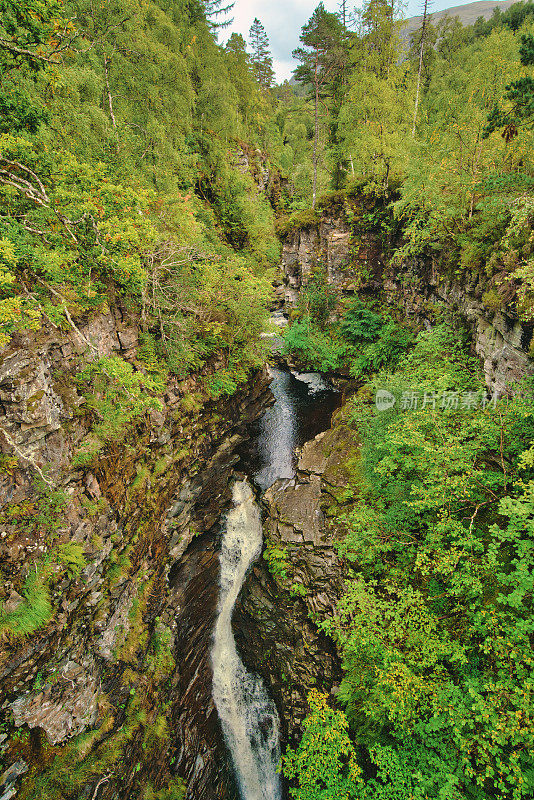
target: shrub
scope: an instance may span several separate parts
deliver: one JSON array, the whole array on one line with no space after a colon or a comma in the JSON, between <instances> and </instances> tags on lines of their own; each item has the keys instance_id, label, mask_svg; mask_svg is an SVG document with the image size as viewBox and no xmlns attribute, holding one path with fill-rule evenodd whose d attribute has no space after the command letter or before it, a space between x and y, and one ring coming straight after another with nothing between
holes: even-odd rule
<instances>
[{"instance_id":1,"label":"shrub","mask_svg":"<svg viewBox=\"0 0 534 800\"><path fill-rule=\"evenodd\" d=\"M341 330L344 337L351 343L356 343L362 340L371 340L376 338L379 334L384 322L381 316L369 310L361 301L357 300L350 307L345 314L341 323Z\"/></svg>"},{"instance_id":2,"label":"shrub","mask_svg":"<svg viewBox=\"0 0 534 800\"><path fill-rule=\"evenodd\" d=\"M312 227L320 222L320 215L313 209L305 209L295 212L288 216L278 219L275 226L276 232L279 236L284 237L288 235L304 228Z\"/></svg>"},{"instance_id":3,"label":"shrub","mask_svg":"<svg viewBox=\"0 0 534 800\"><path fill-rule=\"evenodd\" d=\"M306 366L323 371L331 371L341 368L343 361L343 357L346 351L345 345L326 334L313 325L308 317L294 323L284 331L284 352L294 352Z\"/></svg>"},{"instance_id":4,"label":"shrub","mask_svg":"<svg viewBox=\"0 0 534 800\"><path fill-rule=\"evenodd\" d=\"M495 289L490 289L483 293L482 300L485 306L492 311L497 311L503 308L504 303L503 299Z\"/></svg>"},{"instance_id":5,"label":"shrub","mask_svg":"<svg viewBox=\"0 0 534 800\"><path fill-rule=\"evenodd\" d=\"M319 325L319 327L324 328L330 314L336 306L338 298L337 292L327 282L325 272L317 272L312 277L300 295L299 302L299 310L302 316L310 316L311 320Z\"/></svg>"},{"instance_id":6,"label":"shrub","mask_svg":"<svg viewBox=\"0 0 534 800\"><path fill-rule=\"evenodd\" d=\"M118 356L103 358L89 365L78 377L77 381L88 389L85 394L86 406L98 420L78 452L73 463L79 465L89 464L108 441L121 442L128 431L132 421L151 409L162 409L161 402L153 395L160 387L150 376L135 370L130 364Z\"/></svg>"},{"instance_id":7,"label":"shrub","mask_svg":"<svg viewBox=\"0 0 534 800\"><path fill-rule=\"evenodd\" d=\"M377 341L369 343L356 357L351 364L351 374L355 377L381 369L394 367L398 362L402 354L413 341L414 335L411 330L401 327L393 320L389 320L381 329Z\"/></svg>"},{"instance_id":8,"label":"shrub","mask_svg":"<svg viewBox=\"0 0 534 800\"><path fill-rule=\"evenodd\" d=\"M269 542L263 556L268 564L269 570L274 577L286 578L288 571L290 568L290 563L288 560L287 547L278 547Z\"/></svg>"}]
</instances>

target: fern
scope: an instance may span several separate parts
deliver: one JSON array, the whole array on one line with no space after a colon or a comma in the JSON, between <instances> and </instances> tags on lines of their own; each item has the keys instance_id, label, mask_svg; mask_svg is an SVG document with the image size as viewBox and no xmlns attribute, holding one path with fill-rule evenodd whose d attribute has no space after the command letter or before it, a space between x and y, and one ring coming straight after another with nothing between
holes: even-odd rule
<instances>
[{"instance_id":1,"label":"fern","mask_svg":"<svg viewBox=\"0 0 534 800\"><path fill-rule=\"evenodd\" d=\"M0 611L0 629L17 637L29 635L50 622L53 613L48 584L49 577L45 568L40 574L36 566L28 575L25 581L23 593L23 600L15 610L5 613Z\"/></svg>"}]
</instances>

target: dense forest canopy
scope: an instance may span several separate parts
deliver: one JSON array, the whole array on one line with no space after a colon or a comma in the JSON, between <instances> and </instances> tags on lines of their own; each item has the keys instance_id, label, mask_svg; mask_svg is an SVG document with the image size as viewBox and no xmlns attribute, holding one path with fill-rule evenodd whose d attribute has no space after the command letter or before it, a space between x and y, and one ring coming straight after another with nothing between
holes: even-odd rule
<instances>
[{"instance_id":1,"label":"dense forest canopy","mask_svg":"<svg viewBox=\"0 0 534 800\"><path fill-rule=\"evenodd\" d=\"M154 337L156 349L167 367L181 375L201 365L211 354L227 348L227 380L232 384L233 348L239 349L241 362L235 374L247 368L247 342L254 351L254 324L248 332L248 299L262 306L267 290L261 275L278 260L278 246L273 234L273 211L266 196L258 191L250 170L239 166L244 157L260 162L267 135L269 103L262 94L243 43L233 39L222 49L208 15L218 11L199 2L167 3L114 2L61 4L45 1L36 3L4 2L1 7L0 34L2 128L0 158L2 289L1 313L4 342L17 329L40 326L43 315L56 324L103 307L117 290L142 310L146 337ZM228 293L241 280L246 306L226 308L230 300L219 288L226 285Z\"/></svg>"}]
</instances>

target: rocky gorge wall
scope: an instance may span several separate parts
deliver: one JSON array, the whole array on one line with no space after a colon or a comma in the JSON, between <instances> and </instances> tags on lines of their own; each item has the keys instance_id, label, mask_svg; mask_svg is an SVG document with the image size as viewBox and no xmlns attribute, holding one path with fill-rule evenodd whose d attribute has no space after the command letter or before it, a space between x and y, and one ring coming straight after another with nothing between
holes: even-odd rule
<instances>
[{"instance_id":1,"label":"rocky gorge wall","mask_svg":"<svg viewBox=\"0 0 534 800\"><path fill-rule=\"evenodd\" d=\"M257 563L245 585L234 618L235 637L247 668L260 672L277 703L283 722L282 734L285 743L293 744L299 740L307 710L306 696L312 687L335 695L341 675L341 663L334 644L317 627L331 615L343 590L346 566L337 554L336 539L344 535L331 522L330 511L343 505L343 493L348 485L348 471L357 459L358 443L343 408L335 413L330 429L305 445L299 455L296 478L278 481L262 496L267 563ZM300 293L319 270L326 274L327 281L344 296L381 297L419 324L430 325L437 302L458 313L472 329L474 350L479 355L489 391L502 394L511 383L534 371L534 364L529 350L533 329L508 310L492 311L482 302L482 288L474 281L468 286L445 278L435 262L423 259L409 264L397 272L388 261L388 241L363 222L349 220L343 210L336 208L322 211L319 222L288 232L282 245L282 278L277 289L278 305L288 311L299 302Z\"/></svg>"},{"instance_id":2,"label":"rocky gorge wall","mask_svg":"<svg viewBox=\"0 0 534 800\"><path fill-rule=\"evenodd\" d=\"M342 408L335 413L331 427L304 445L299 454L295 479L279 479L265 493L262 499L264 518L265 559L255 565L244 586L234 617L234 629L237 645L246 666L262 676L278 706L282 722L283 743L295 744L302 731L302 723L308 712L307 695L312 687L334 695L341 679L341 665L334 643L318 629L318 624L331 616L343 588L346 567L338 556L335 544L339 532L329 519L329 509L340 501L348 484L350 460L359 444Z\"/></svg>"},{"instance_id":3,"label":"rocky gorge wall","mask_svg":"<svg viewBox=\"0 0 534 800\"><path fill-rule=\"evenodd\" d=\"M328 282L344 294L381 295L388 301L403 309L405 314L419 323L428 324L437 303L442 303L460 315L469 325L472 331L474 349L481 360L489 391L502 394L510 384L527 374L534 374L534 361L530 347L533 339L534 323L521 321L509 303L503 301L501 309L493 310L484 303L483 296L486 282L474 275L467 284L445 275L434 257L415 259L395 269L386 253L391 242L365 221L366 210L363 204L349 219L344 209L335 206L322 212L318 223L292 230L285 236L282 253L283 282L278 291L279 299L289 307L296 303L300 292L317 269L324 269Z\"/></svg>"},{"instance_id":4,"label":"rocky gorge wall","mask_svg":"<svg viewBox=\"0 0 534 800\"><path fill-rule=\"evenodd\" d=\"M75 456L89 431L83 396L74 377L95 358L116 354L134 364L136 356L138 327L119 306L67 332L53 327L18 335L0 355L0 427L3 451L0 482L0 550L3 576L0 672L1 756L0 798L44 798L71 797L100 798L156 797L159 790L181 795L180 778L187 784L187 797L202 800L233 797L233 788L211 694L210 640L218 593L217 522L230 501L229 487L237 446L246 435L246 428L271 400L267 371L260 371L231 398L214 402L202 393L202 375L167 382L161 408L147 412L136 421L124 442L110 442L91 467L76 466ZM27 607L40 609L41 620L20 617ZM23 619L30 633L13 631L13 621Z\"/></svg>"},{"instance_id":5,"label":"rocky gorge wall","mask_svg":"<svg viewBox=\"0 0 534 800\"><path fill-rule=\"evenodd\" d=\"M248 427L271 401L267 371L260 371L231 398L214 402L202 391L204 375L167 381L161 407L147 412L135 422L125 442L109 443L95 464L77 467L74 458L90 432L84 396L75 378L92 360L116 354L135 365L138 343L138 323L119 305L82 325L64 331L50 326L38 333L19 334L0 354L0 429L3 455L0 466L0 548L3 576L3 617L18 613L36 595L50 606L33 634L14 635L3 627L0 663L1 753L0 800L71 797L95 800L136 797L146 800L180 797L183 778L189 800L232 800L235 790L211 692L210 644L218 596L218 522L230 502L231 476ZM336 539L343 534L331 523L330 510L341 505L358 444L342 409L335 414L331 428L302 447L295 479L278 481L262 497L266 551L247 578L233 618L237 646L247 668L263 676L281 715L283 744L297 742L307 710L306 694L314 687L335 695L342 670L334 645L316 626L331 615L344 586L345 566L337 556ZM436 302L444 302L469 322L490 390L503 392L508 383L533 369L529 351L532 329L506 310L492 311L482 303L480 287L447 280L431 260L410 263L398 275L388 263L386 244L376 232L335 209L324 211L319 223L290 232L284 240L279 300L289 309L318 267L342 294L380 294L418 322L430 324Z\"/></svg>"}]
</instances>

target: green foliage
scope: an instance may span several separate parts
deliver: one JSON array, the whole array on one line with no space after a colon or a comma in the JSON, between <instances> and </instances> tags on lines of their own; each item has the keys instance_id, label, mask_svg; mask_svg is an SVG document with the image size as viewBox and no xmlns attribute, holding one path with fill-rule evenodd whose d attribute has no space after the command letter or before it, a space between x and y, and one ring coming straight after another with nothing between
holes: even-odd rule
<instances>
[{"instance_id":1,"label":"green foliage","mask_svg":"<svg viewBox=\"0 0 534 800\"><path fill-rule=\"evenodd\" d=\"M267 561L270 572L275 577L279 577L283 579L287 577L290 567L290 563L288 560L287 548L276 546L271 543L268 543L263 555L264 559Z\"/></svg>"},{"instance_id":2,"label":"green foliage","mask_svg":"<svg viewBox=\"0 0 534 800\"><path fill-rule=\"evenodd\" d=\"M383 321L381 316L366 308L363 302L356 300L349 308L344 315L341 325L341 331L344 336L352 345L366 340L373 340L378 336L383 325Z\"/></svg>"},{"instance_id":3,"label":"green foliage","mask_svg":"<svg viewBox=\"0 0 534 800\"><path fill-rule=\"evenodd\" d=\"M264 91L271 88L274 78L274 74L272 66L273 62L269 47L269 41L264 28L259 19L255 17L249 31L249 38L252 51L251 58L251 62L253 69L253 73L258 83Z\"/></svg>"},{"instance_id":4,"label":"green foliage","mask_svg":"<svg viewBox=\"0 0 534 800\"><path fill-rule=\"evenodd\" d=\"M55 552L58 562L64 565L66 570L67 576L72 579L78 576L87 565L83 553L83 546L74 542L66 542L61 544L56 548Z\"/></svg>"},{"instance_id":5,"label":"green foliage","mask_svg":"<svg viewBox=\"0 0 534 800\"><path fill-rule=\"evenodd\" d=\"M320 155L321 136L320 126L321 110L320 105L326 98L330 99L331 120L329 124L328 139L334 151L338 143L337 132L339 110L341 105L344 87L343 70L348 57L345 30L337 15L326 11L322 2L316 8L307 23L303 26L300 37L301 46L293 51L293 56L299 63L294 73L296 79L309 89L310 100L313 104L313 116L314 136L312 162L312 207L316 204L318 180L318 165L321 160ZM338 175L333 178L334 188L338 188ZM340 171L341 164L336 158L336 173Z\"/></svg>"},{"instance_id":6,"label":"green foliage","mask_svg":"<svg viewBox=\"0 0 534 800\"><path fill-rule=\"evenodd\" d=\"M329 707L325 695L313 690L309 694L310 715L305 719L303 737L297 750L287 749L282 761L283 774L290 780L299 777L299 789L290 789L291 796L298 800L348 800L359 796L358 792L362 784L361 769L357 762L355 748L348 734L348 724L344 714L340 711Z\"/></svg>"},{"instance_id":7,"label":"green foliage","mask_svg":"<svg viewBox=\"0 0 534 800\"><path fill-rule=\"evenodd\" d=\"M22 594L23 600L12 612L0 611L0 630L14 637L28 636L47 624L52 620L53 612L49 590L50 571L48 565L42 564L32 568L25 580Z\"/></svg>"},{"instance_id":8,"label":"green foliage","mask_svg":"<svg viewBox=\"0 0 534 800\"><path fill-rule=\"evenodd\" d=\"M166 788L156 790L151 786L146 788L142 796L143 800L184 800L187 788L183 781L179 777L174 779L170 780Z\"/></svg>"},{"instance_id":9,"label":"green foliage","mask_svg":"<svg viewBox=\"0 0 534 800\"><path fill-rule=\"evenodd\" d=\"M224 395L231 395L235 393L238 385L230 370L219 370L206 381L206 389L208 393L213 399L217 399Z\"/></svg>"},{"instance_id":10,"label":"green foliage","mask_svg":"<svg viewBox=\"0 0 534 800\"><path fill-rule=\"evenodd\" d=\"M22 800L61 800L82 794L90 783L97 782L105 772L110 772L110 780L114 779L113 770L117 770L116 774L119 780L130 765L131 751L128 747L137 740L142 739L147 727L147 713L142 704L147 702L142 693L131 690L127 701L121 705L121 724L113 728L113 718L105 718L100 729L85 732L70 739L61 750L44 751L47 757L45 763L31 764L19 791ZM170 779L166 788L152 796L173 800L183 797L183 788L180 781Z\"/></svg>"},{"instance_id":11,"label":"green foliage","mask_svg":"<svg viewBox=\"0 0 534 800\"><path fill-rule=\"evenodd\" d=\"M143 412L141 398L161 393L169 370L184 378L217 355L230 362L241 349L245 372L258 364L257 333L263 323L270 285L263 277L266 268L277 263L280 247L274 235L274 215L265 192L258 191L256 166L265 164L264 139L269 103L263 98L243 45L234 39L224 50L214 40L214 19L223 11L216 2L165 8L151 0L144 5L126 2L97 6L75 0L65 9L49 0L30 4L5 2L0 10L0 105L3 111L0 138L0 347L19 331L36 330L45 322L73 330L77 320L105 311L121 297L134 322L141 318L139 357L147 372L140 394L126 374L124 396L108 387L104 397L87 398L99 428L84 445L80 463L92 461L106 439L119 440L131 420ZM113 414L109 405L126 400L129 391L135 410ZM229 362L230 379L239 382L243 374ZM243 173L239 162L244 153L250 158L250 170ZM86 341L88 357L94 357L94 343Z\"/></svg>"},{"instance_id":12,"label":"green foliage","mask_svg":"<svg viewBox=\"0 0 534 800\"><path fill-rule=\"evenodd\" d=\"M394 367L403 353L413 341L413 333L410 329L400 326L391 318L381 327L375 342L364 345L351 362L351 374L356 377L382 369ZM367 318L367 326L371 323Z\"/></svg>"},{"instance_id":13,"label":"green foliage","mask_svg":"<svg viewBox=\"0 0 534 800\"><path fill-rule=\"evenodd\" d=\"M517 125L532 124L534 120L534 79L529 76L524 76L506 86L505 98L512 107L507 111L502 111L497 104L489 115L488 124L485 130L486 136L500 126L506 126L503 135L508 141L517 134ZM529 33L522 36L519 50L521 66L534 66L534 36Z\"/></svg>"},{"instance_id":14,"label":"green foliage","mask_svg":"<svg viewBox=\"0 0 534 800\"><path fill-rule=\"evenodd\" d=\"M81 448L76 458L77 464L90 463L98 451L108 442L120 442L128 432L132 421L151 409L161 409L161 403L154 396L157 386L151 377L141 372L135 372L131 365L118 356L103 358L89 364L77 377L79 385L90 388L85 394L86 407L96 419L90 435Z\"/></svg>"},{"instance_id":15,"label":"green foliage","mask_svg":"<svg viewBox=\"0 0 534 800\"><path fill-rule=\"evenodd\" d=\"M490 289L483 294L482 299L483 302L486 307L493 311L497 311L502 309L504 304L503 299L495 289Z\"/></svg>"},{"instance_id":16,"label":"green foliage","mask_svg":"<svg viewBox=\"0 0 534 800\"><path fill-rule=\"evenodd\" d=\"M159 683L175 669L175 662L172 651L173 639L170 629L157 618L155 627L150 642L148 652L146 658L146 667L149 672L153 674L155 681Z\"/></svg>"},{"instance_id":17,"label":"green foliage","mask_svg":"<svg viewBox=\"0 0 534 800\"><path fill-rule=\"evenodd\" d=\"M37 80L38 72L46 68L48 64L57 60L57 52L60 48L62 37L71 32L69 24L61 31L60 24L61 4L55 0L16 0L3 0L0 10L0 132L26 129L33 132L46 117L46 112L41 103L32 95L31 84Z\"/></svg>"},{"instance_id":18,"label":"green foliage","mask_svg":"<svg viewBox=\"0 0 534 800\"><path fill-rule=\"evenodd\" d=\"M394 6L375 0L364 3L361 16L361 34L354 37L346 97L339 114L339 135L343 151L351 166L352 176L378 195L390 196L391 184L403 177L409 148L409 132L413 118L414 80L405 57L405 46L400 35L401 23L396 14Z\"/></svg>"},{"instance_id":19,"label":"green foliage","mask_svg":"<svg viewBox=\"0 0 534 800\"><path fill-rule=\"evenodd\" d=\"M299 582L294 582L290 587L289 591L291 597L305 597L308 595L308 591L305 585Z\"/></svg>"},{"instance_id":20,"label":"green foliage","mask_svg":"<svg viewBox=\"0 0 534 800\"><path fill-rule=\"evenodd\" d=\"M325 328L329 316L336 306L337 300L338 299L336 289L327 283L326 274L322 271L318 271L313 274L304 288L300 292L298 304L298 310L301 316L305 317L309 316L312 322L317 324L320 328Z\"/></svg>"},{"instance_id":21,"label":"green foliage","mask_svg":"<svg viewBox=\"0 0 534 800\"><path fill-rule=\"evenodd\" d=\"M53 537L58 529L64 523L64 519L63 515L68 504L68 495L62 490L52 488L42 480L37 480L34 485L36 493L36 499L32 515L32 521L37 528Z\"/></svg>"},{"instance_id":22,"label":"green foliage","mask_svg":"<svg viewBox=\"0 0 534 800\"><path fill-rule=\"evenodd\" d=\"M309 317L298 320L284 330L284 352L295 353L304 364L320 371L333 371L339 368L342 364L345 348L345 344L332 338L329 334L322 331L314 325Z\"/></svg>"},{"instance_id":23,"label":"green foliage","mask_svg":"<svg viewBox=\"0 0 534 800\"><path fill-rule=\"evenodd\" d=\"M293 212L291 215L278 219L276 225L277 233L281 236L287 236L297 231L308 227L312 227L318 224L320 219L317 213L314 209L304 209L302 210Z\"/></svg>"},{"instance_id":24,"label":"green foliage","mask_svg":"<svg viewBox=\"0 0 534 800\"><path fill-rule=\"evenodd\" d=\"M353 570L334 616L321 625L335 639L343 656L344 675L339 694L349 720L354 757L363 771L363 786L351 791L350 799L414 797L519 800L532 794L532 701L530 687L534 674L530 641L533 631L530 616L534 569L534 474L533 470L534 410L532 381L526 383L523 392L489 405L480 402L482 389L464 332L444 323L418 335L414 348L403 357L395 374L381 373L368 389L387 389L398 398L395 406L386 411L371 409L362 393L353 403L352 418L363 444L357 468L352 472L352 496L337 515L337 522L347 533L338 546ZM290 775L299 777L299 798L323 796L307 792L309 769L304 738L298 750L300 762L290 756ZM402 407L401 395L416 390L420 399L416 407ZM315 735L325 738L333 722L323 719ZM439 399L453 394L458 402L440 409ZM335 787L340 768L328 778Z\"/></svg>"},{"instance_id":25,"label":"green foliage","mask_svg":"<svg viewBox=\"0 0 534 800\"><path fill-rule=\"evenodd\" d=\"M332 371L348 366L352 375L357 378L385 368L393 368L412 343L415 336L411 330L398 324L394 319L385 317L372 311L359 300L354 301L344 313L339 324L329 319L331 313L336 307L338 296L321 280L315 279L302 291L297 311L301 316L284 330L284 352L294 354L306 366L324 371Z\"/></svg>"},{"instance_id":26,"label":"green foliage","mask_svg":"<svg viewBox=\"0 0 534 800\"><path fill-rule=\"evenodd\" d=\"M16 525L18 530L33 534L37 536L45 535L48 541L53 541L58 531L64 524L64 512L68 503L68 496L64 491L52 488L43 480L37 480L34 484L34 497L20 503L6 503L0 513L0 522L7 524Z\"/></svg>"},{"instance_id":27,"label":"green foliage","mask_svg":"<svg viewBox=\"0 0 534 800\"><path fill-rule=\"evenodd\" d=\"M464 271L481 273L512 272L520 263L501 244L513 208L521 196L531 191L532 169L531 133L525 129L511 138L494 134L483 136L489 112L517 72L517 41L510 29L494 29L488 36L469 43L460 41L449 43L446 58L437 59L423 104L424 115L418 129L419 138L410 150L405 180L401 188L402 199L395 205L397 215L404 221L404 242L398 253L398 264L417 253L444 248L446 241L451 265L458 275Z\"/></svg>"}]
</instances>

